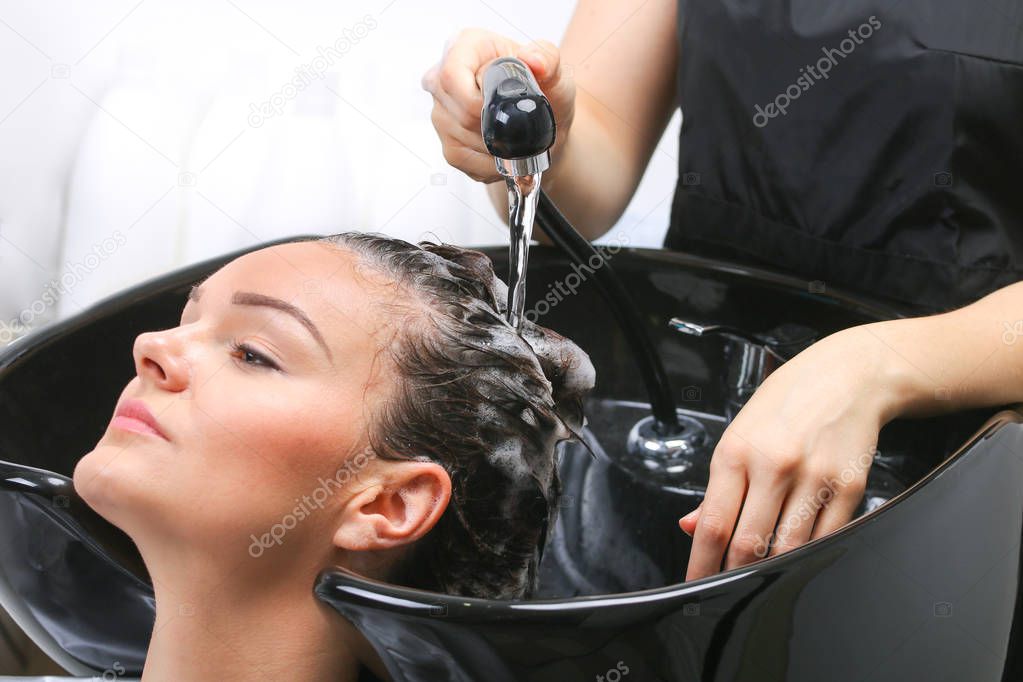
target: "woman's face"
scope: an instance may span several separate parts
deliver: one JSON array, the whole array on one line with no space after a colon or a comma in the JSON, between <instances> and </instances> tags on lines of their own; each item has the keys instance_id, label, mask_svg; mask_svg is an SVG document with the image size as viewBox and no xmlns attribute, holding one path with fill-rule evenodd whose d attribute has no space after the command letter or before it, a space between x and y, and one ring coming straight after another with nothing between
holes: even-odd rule
<instances>
[{"instance_id":1,"label":"woman's face","mask_svg":"<svg viewBox=\"0 0 1023 682\"><path fill-rule=\"evenodd\" d=\"M322 551L330 550L330 527L337 522L336 510L360 485L357 475L373 463L363 448L368 415L390 386L385 353L377 356L392 332L379 308L389 295L380 280L355 273L356 256L310 242L281 244L244 255L211 274L185 305L178 327L140 334L133 347L137 375L125 386L117 405L136 399L148 407L166 438L110 425L93 450L80 461L73 476L76 489L91 506L143 545L148 537L158 542L197 547L219 554L257 558L292 543L291 551L304 547L302 537L323 537Z\"/></svg>"}]
</instances>

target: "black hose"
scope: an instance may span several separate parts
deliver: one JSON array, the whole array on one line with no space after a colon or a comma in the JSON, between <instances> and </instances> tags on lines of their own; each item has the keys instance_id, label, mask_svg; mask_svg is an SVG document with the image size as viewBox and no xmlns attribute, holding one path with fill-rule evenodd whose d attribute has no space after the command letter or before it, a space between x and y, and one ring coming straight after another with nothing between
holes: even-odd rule
<instances>
[{"instance_id":1,"label":"black hose","mask_svg":"<svg viewBox=\"0 0 1023 682\"><path fill-rule=\"evenodd\" d=\"M576 265L585 265L594 254L604 263L598 268L592 268L595 284L609 306L623 333L638 364L650 400L652 413L657 422L658 432L664 434L678 431L679 425L676 406L666 372L636 305L607 260L594 248L592 244L575 230L541 188L535 221L556 246L561 249Z\"/></svg>"}]
</instances>

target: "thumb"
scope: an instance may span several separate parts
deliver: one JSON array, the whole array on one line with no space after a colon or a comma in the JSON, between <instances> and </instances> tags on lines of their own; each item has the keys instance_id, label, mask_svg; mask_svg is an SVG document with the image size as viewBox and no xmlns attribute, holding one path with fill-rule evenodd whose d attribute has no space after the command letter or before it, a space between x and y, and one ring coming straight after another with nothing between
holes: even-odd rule
<instances>
[{"instance_id":1,"label":"thumb","mask_svg":"<svg viewBox=\"0 0 1023 682\"><path fill-rule=\"evenodd\" d=\"M701 511L701 506L698 507L686 515L679 519L679 523L680 529L688 535L693 536Z\"/></svg>"},{"instance_id":2,"label":"thumb","mask_svg":"<svg viewBox=\"0 0 1023 682\"><path fill-rule=\"evenodd\" d=\"M528 65L538 82L542 85L546 82L556 81L560 74L560 53L556 45L547 40L539 40L518 48L516 56Z\"/></svg>"}]
</instances>

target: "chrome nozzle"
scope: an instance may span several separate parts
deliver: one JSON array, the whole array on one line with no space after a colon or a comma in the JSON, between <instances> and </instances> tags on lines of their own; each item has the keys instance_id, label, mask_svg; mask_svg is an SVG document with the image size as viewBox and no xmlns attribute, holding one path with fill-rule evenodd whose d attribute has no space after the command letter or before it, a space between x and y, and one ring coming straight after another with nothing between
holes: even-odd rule
<instances>
[{"instance_id":1,"label":"chrome nozzle","mask_svg":"<svg viewBox=\"0 0 1023 682\"><path fill-rule=\"evenodd\" d=\"M494 156L496 168L499 173L507 178L511 178L534 175L546 170L550 167L550 155L549 150L545 150L541 153L530 157L514 159L505 159Z\"/></svg>"}]
</instances>

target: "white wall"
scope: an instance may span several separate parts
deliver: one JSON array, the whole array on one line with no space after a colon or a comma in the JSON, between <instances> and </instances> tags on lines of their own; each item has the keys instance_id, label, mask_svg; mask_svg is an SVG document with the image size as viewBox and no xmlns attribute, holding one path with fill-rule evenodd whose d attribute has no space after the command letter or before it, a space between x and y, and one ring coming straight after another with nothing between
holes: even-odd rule
<instances>
[{"instance_id":1,"label":"white wall","mask_svg":"<svg viewBox=\"0 0 1023 682\"><path fill-rule=\"evenodd\" d=\"M286 235L357 229L379 231L414 241L428 236L468 246L507 243L507 232L480 185L446 164L430 122L431 96L420 88L420 75L440 57L445 39L463 26L484 26L524 43L540 37L559 42L575 3L522 0L509 4L480 0L360 0L271 2L264 0L94 0L86 4L65 0L0 0L0 275L0 346L17 334L17 317L30 329L75 312L131 284L213 255ZM678 118L676 113L634 199L616 229L630 228L629 245L661 245L676 175ZM324 66L323 55L345 35L354 39L333 57L323 77L291 99L283 89L300 68L312 73ZM272 99L286 102L281 115L253 116L253 106Z\"/></svg>"}]
</instances>

